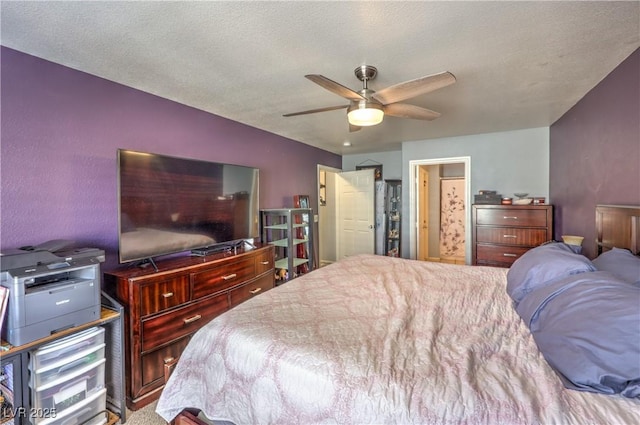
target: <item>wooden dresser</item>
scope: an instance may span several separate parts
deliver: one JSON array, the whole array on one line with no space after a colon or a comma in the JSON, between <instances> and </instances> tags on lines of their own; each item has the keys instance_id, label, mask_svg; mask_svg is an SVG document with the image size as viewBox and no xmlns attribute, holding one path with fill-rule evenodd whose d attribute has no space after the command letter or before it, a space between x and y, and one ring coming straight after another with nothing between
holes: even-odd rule
<instances>
[{"instance_id":1,"label":"wooden dresser","mask_svg":"<svg viewBox=\"0 0 640 425\"><path fill-rule=\"evenodd\" d=\"M165 382L193 334L213 318L246 300L274 287L274 246L264 245L252 250L216 254L204 257L180 257L157 263L158 271L151 268L131 267L104 273L104 285L107 292L112 294L125 306L125 337L126 389L127 405L132 411L158 399Z\"/></svg>"},{"instance_id":2,"label":"wooden dresser","mask_svg":"<svg viewBox=\"0 0 640 425\"><path fill-rule=\"evenodd\" d=\"M472 210L473 264L506 267L510 267L514 261L530 249L553 239L553 207L549 205L473 205Z\"/></svg>"}]
</instances>

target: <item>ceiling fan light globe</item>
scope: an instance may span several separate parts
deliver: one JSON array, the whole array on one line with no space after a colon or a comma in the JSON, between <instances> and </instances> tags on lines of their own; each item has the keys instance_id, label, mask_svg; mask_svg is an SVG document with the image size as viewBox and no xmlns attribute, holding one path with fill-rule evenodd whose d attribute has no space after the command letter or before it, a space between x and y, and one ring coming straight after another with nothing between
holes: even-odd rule
<instances>
[{"instance_id":1,"label":"ceiling fan light globe","mask_svg":"<svg viewBox=\"0 0 640 425\"><path fill-rule=\"evenodd\" d=\"M384 115L384 113L381 106L374 103L359 102L358 104L351 106L348 110L348 120L351 125L358 126L371 126L376 125L382 122Z\"/></svg>"}]
</instances>

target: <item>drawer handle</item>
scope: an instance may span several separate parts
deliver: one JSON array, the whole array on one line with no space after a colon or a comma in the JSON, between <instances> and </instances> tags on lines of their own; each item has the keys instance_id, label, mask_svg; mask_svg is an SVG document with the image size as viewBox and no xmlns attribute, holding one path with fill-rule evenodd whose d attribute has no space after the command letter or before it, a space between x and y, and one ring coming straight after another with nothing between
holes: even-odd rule
<instances>
[{"instance_id":1,"label":"drawer handle","mask_svg":"<svg viewBox=\"0 0 640 425\"><path fill-rule=\"evenodd\" d=\"M517 255L516 254L508 253L503 253L503 256L508 257L517 257Z\"/></svg>"},{"instance_id":2,"label":"drawer handle","mask_svg":"<svg viewBox=\"0 0 640 425\"><path fill-rule=\"evenodd\" d=\"M511 219L516 220L519 218L516 216L503 216L503 219Z\"/></svg>"},{"instance_id":3,"label":"drawer handle","mask_svg":"<svg viewBox=\"0 0 640 425\"><path fill-rule=\"evenodd\" d=\"M269 261L262 261L261 264L264 265L268 265L270 264Z\"/></svg>"},{"instance_id":4,"label":"drawer handle","mask_svg":"<svg viewBox=\"0 0 640 425\"><path fill-rule=\"evenodd\" d=\"M222 279L225 280L229 280L234 278L237 277L237 274L235 273L231 274L225 276L222 276Z\"/></svg>"},{"instance_id":5,"label":"drawer handle","mask_svg":"<svg viewBox=\"0 0 640 425\"><path fill-rule=\"evenodd\" d=\"M254 295L260 292L263 289L260 287L257 288L249 291L249 292Z\"/></svg>"},{"instance_id":6,"label":"drawer handle","mask_svg":"<svg viewBox=\"0 0 640 425\"><path fill-rule=\"evenodd\" d=\"M176 359L173 357L168 357L164 359L164 363L167 364L172 362Z\"/></svg>"},{"instance_id":7,"label":"drawer handle","mask_svg":"<svg viewBox=\"0 0 640 425\"><path fill-rule=\"evenodd\" d=\"M516 238L516 235L503 235L503 238Z\"/></svg>"},{"instance_id":8,"label":"drawer handle","mask_svg":"<svg viewBox=\"0 0 640 425\"><path fill-rule=\"evenodd\" d=\"M166 292L168 293L164 293L163 292L162 297L166 299L167 298L169 298L175 295L174 294L173 292Z\"/></svg>"},{"instance_id":9,"label":"drawer handle","mask_svg":"<svg viewBox=\"0 0 640 425\"><path fill-rule=\"evenodd\" d=\"M183 319L184 324L189 324L201 319L202 317L202 316L198 314L196 315L186 319Z\"/></svg>"}]
</instances>

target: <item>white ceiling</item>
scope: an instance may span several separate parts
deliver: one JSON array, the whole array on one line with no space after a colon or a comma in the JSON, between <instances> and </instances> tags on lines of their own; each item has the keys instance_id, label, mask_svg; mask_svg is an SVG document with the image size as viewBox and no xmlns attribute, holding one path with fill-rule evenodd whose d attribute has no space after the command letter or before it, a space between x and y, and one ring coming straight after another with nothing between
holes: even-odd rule
<instances>
[{"instance_id":1,"label":"white ceiling","mask_svg":"<svg viewBox=\"0 0 640 425\"><path fill-rule=\"evenodd\" d=\"M263 1L145 2L79 1L7 2L1 1L1 41L3 45L323 149L340 154L377 152L400 149L400 142L546 126L550 126L640 45L640 2L541 2L456 2L333 2ZM387 117L380 125L349 133L345 110L284 118L282 114L349 103L303 77L306 73L320 74L357 91L363 87L352 71L362 63L377 66L379 74L369 86L375 91L407 80L448 70L458 78L454 85L404 101L443 113L435 122ZM347 140L353 144L348 149L342 146Z\"/></svg>"}]
</instances>

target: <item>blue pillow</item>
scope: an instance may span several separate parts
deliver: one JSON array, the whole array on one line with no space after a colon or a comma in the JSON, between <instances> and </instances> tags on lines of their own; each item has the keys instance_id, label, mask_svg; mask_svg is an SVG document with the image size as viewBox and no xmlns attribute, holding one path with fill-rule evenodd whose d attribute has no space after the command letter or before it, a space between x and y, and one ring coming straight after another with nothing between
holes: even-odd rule
<instances>
[{"instance_id":1,"label":"blue pillow","mask_svg":"<svg viewBox=\"0 0 640 425\"><path fill-rule=\"evenodd\" d=\"M555 280L571 275L586 272L595 271L596 269L589 259L582 255L575 253L568 245L558 242L552 242L529 250L513 263L507 274L507 292L514 301L516 306L524 297L538 286L545 285Z\"/></svg>"},{"instance_id":2,"label":"blue pillow","mask_svg":"<svg viewBox=\"0 0 640 425\"><path fill-rule=\"evenodd\" d=\"M629 250L617 248L612 248L612 249L601 254L595 259L593 261L594 266L599 270L604 271L608 271L615 274L627 282L640 285L640 257L635 256Z\"/></svg>"},{"instance_id":3,"label":"blue pillow","mask_svg":"<svg viewBox=\"0 0 640 425\"><path fill-rule=\"evenodd\" d=\"M609 394L620 394L625 397L635 398L640 396L640 287L631 285L609 272L598 271L569 276L534 290L524 298L517 308L518 312L529 327L539 349L549 364L556 371L566 388Z\"/></svg>"}]
</instances>

